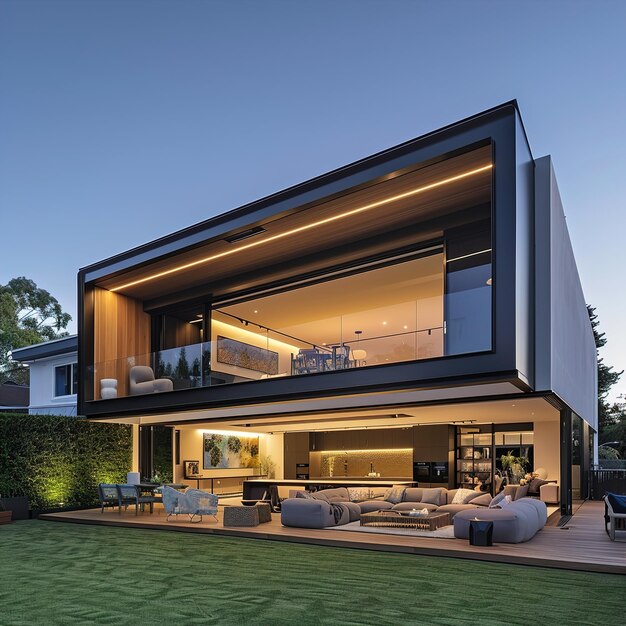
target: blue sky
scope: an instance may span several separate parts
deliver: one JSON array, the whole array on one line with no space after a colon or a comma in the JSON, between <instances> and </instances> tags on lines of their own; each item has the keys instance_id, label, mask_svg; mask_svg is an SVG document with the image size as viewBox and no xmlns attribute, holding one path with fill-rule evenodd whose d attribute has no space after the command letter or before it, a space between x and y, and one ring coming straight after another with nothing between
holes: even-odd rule
<instances>
[{"instance_id":1,"label":"blue sky","mask_svg":"<svg viewBox=\"0 0 626 626\"><path fill-rule=\"evenodd\" d=\"M518 99L534 155L553 155L586 299L597 308L610 344L602 351L607 363L626 368L626 333L623 328L625 298L622 276L626 263L624 232L626 153L626 83L623 65L626 58L626 2L614 1L353 1L122 1L0 0L0 283L24 274L52 292L74 317L76 308L76 273L79 268L510 99Z\"/></svg>"}]
</instances>

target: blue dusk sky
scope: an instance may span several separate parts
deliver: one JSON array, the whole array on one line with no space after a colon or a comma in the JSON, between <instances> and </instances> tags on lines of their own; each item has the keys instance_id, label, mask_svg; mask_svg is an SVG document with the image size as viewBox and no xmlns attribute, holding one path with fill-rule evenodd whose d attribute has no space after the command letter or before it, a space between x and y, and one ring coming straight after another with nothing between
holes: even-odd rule
<instances>
[{"instance_id":1,"label":"blue dusk sky","mask_svg":"<svg viewBox=\"0 0 626 626\"><path fill-rule=\"evenodd\" d=\"M606 362L620 369L626 367L624 212L626 208L626 1L508 1L338 1L62 0L0 0L0 225L2 236L0 283L23 274L53 293L75 318L77 269L508 100L518 99L534 156L552 155L587 301L596 307L610 344L602 351ZM625 379L614 395L626 389Z\"/></svg>"}]
</instances>

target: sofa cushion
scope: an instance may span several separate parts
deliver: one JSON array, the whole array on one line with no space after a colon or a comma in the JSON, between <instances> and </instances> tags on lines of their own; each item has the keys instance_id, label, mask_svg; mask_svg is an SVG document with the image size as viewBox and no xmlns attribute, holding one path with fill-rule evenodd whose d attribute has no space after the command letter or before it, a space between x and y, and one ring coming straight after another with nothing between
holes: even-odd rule
<instances>
[{"instance_id":1,"label":"sofa cushion","mask_svg":"<svg viewBox=\"0 0 626 626\"><path fill-rule=\"evenodd\" d=\"M491 494L488 493L478 494L478 497L474 498L470 501L471 504L477 506L484 506L488 507L492 500Z\"/></svg>"},{"instance_id":2,"label":"sofa cushion","mask_svg":"<svg viewBox=\"0 0 626 626\"><path fill-rule=\"evenodd\" d=\"M457 489L450 504L466 504L474 498L478 497L480 493L470 489L465 489L461 488Z\"/></svg>"},{"instance_id":3,"label":"sofa cushion","mask_svg":"<svg viewBox=\"0 0 626 626\"><path fill-rule=\"evenodd\" d=\"M297 498L289 498L282 501L281 506L281 521L283 525L292 527L311 528L322 528L336 525L332 508L328 502L321 500ZM345 514L346 522L350 519L347 510Z\"/></svg>"},{"instance_id":4,"label":"sofa cushion","mask_svg":"<svg viewBox=\"0 0 626 626\"><path fill-rule=\"evenodd\" d=\"M476 517L482 521L493 521L493 542L516 543L526 541L534 536L537 530L535 519L529 519L528 511L522 510L526 507L518 507L518 511L512 507L505 510L499 509L481 509L475 508L457 513L454 517L454 534L456 538L469 539L469 533L470 521Z\"/></svg>"},{"instance_id":5,"label":"sofa cushion","mask_svg":"<svg viewBox=\"0 0 626 626\"><path fill-rule=\"evenodd\" d=\"M403 501L408 502L420 502L423 494L424 488L412 488L410 487L405 489Z\"/></svg>"},{"instance_id":6,"label":"sofa cushion","mask_svg":"<svg viewBox=\"0 0 626 626\"><path fill-rule=\"evenodd\" d=\"M379 510L386 510L391 509L394 505L391 503L384 500L370 500L358 503L361 513L367 513Z\"/></svg>"},{"instance_id":7,"label":"sofa cushion","mask_svg":"<svg viewBox=\"0 0 626 626\"><path fill-rule=\"evenodd\" d=\"M434 504L438 506L445 502L445 495L444 491L440 488L433 488L429 489L424 489L421 502L426 503Z\"/></svg>"},{"instance_id":8,"label":"sofa cushion","mask_svg":"<svg viewBox=\"0 0 626 626\"><path fill-rule=\"evenodd\" d=\"M313 495L310 493L306 491L297 491L295 495L296 498L307 499L314 499Z\"/></svg>"},{"instance_id":9,"label":"sofa cushion","mask_svg":"<svg viewBox=\"0 0 626 626\"><path fill-rule=\"evenodd\" d=\"M332 503L337 502L346 502L350 501L348 489L344 487L339 487L337 488L325 489L315 493L318 494L323 494L323 495L327 501Z\"/></svg>"},{"instance_id":10,"label":"sofa cushion","mask_svg":"<svg viewBox=\"0 0 626 626\"><path fill-rule=\"evenodd\" d=\"M377 499L384 500L388 489L387 487L374 487L369 489L369 494L368 499Z\"/></svg>"},{"instance_id":11,"label":"sofa cushion","mask_svg":"<svg viewBox=\"0 0 626 626\"><path fill-rule=\"evenodd\" d=\"M467 504L447 504L440 507L436 508L437 513L442 513L446 512L449 513L451 518L452 518L458 513L462 511L471 510L475 510L479 508L472 503Z\"/></svg>"},{"instance_id":12,"label":"sofa cushion","mask_svg":"<svg viewBox=\"0 0 626 626\"><path fill-rule=\"evenodd\" d=\"M319 492L314 492L310 493L311 499L313 499L328 502L328 498L327 497L323 492L324 491L317 491Z\"/></svg>"},{"instance_id":13,"label":"sofa cushion","mask_svg":"<svg viewBox=\"0 0 626 626\"><path fill-rule=\"evenodd\" d=\"M529 489L529 485L522 485L524 486L519 486L517 490L515 492L514 501L519 500L526 497L528 493Z\"/></svg>"},{"instance_id":14,"label":"sofa cushion","mask_svg":"<svg viewBox=\"0 0 626 626\"><path fill-rule=\"evenodd\" d=\"M352 502L343 502L341 503L336 503L336 505L346 510L349 518L349 522L359 521L361 512L361 509L359 504Z\"/></svg>"},{"instance_id":15,"label":"sofa cushion","mask_svg":"<svg viewBox=\"0 0 626 626\"><path fill-rule=\"evenodd\" d=\"M406 489L405 487L397 487L395 486L387 490L386 494L384 499L388 502L395 504L399 503L403 501Z\"/></svg>"},{"instance_id":16,"label":"sofa cushion","mask_svg":"<svg viewBox=\"0 0 626 626\"><path fill-rule=\"evenodd\" d=\"M409 511L415 509L422 510L420 509L427 508L431 512L437 511L439 507L436 505L430 503L416 502L403 502L391 506L392 510L403 511Z\"/></svg>"}]
</instances>

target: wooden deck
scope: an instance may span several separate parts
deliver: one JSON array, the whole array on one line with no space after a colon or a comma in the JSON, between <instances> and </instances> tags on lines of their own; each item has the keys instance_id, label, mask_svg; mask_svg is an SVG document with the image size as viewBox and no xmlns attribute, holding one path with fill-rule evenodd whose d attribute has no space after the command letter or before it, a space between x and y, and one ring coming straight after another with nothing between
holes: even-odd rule
<instances>
[{"instance_id":1,"label":"wooden deck","mask_svg":"<svg viewBox=\"0 0 626 626\"><path fill-rule=\"evenodd\" d=\"M578 505L573 517L562 527L554 526L554 519L530 541L520 544L498 544L488 548L471 547L466 540L386 535L344 531L288 528L281 525L279 515L274 513L272 521L252 528L225 528L222 523L222 511L218 512L218 521L206 516L200 524L176 520L166 522L162 509L157 509L154 514L127 512L120 515L115 511L86 510L42 515L40 519L55 521L201 533L362 549L470 559L476 560L619 574L626 574L626 533L621 533L617 541L611 542L604 530L604 506L602 502L586 502Z\"/></svg>"}]
</instances>

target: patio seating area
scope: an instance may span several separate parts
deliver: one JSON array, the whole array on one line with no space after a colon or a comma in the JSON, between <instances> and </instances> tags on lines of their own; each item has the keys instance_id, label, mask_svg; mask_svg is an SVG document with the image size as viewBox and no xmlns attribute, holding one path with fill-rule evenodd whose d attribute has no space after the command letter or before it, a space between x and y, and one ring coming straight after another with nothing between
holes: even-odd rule
<instances>
[{"instance_id":1,"label":"patio seating area","mask_svg":"<svg viewBox=\"0 0 626 626\"><path fill-rule=\"evenodd\" d=\"M156 504L153 516L146 512L136 515L131 511L120 514L107 510L102 514L99 509L53 513L40 516L42 520L177 531L253 538L284 542L291 542L435 556L440 556L596 572L626 574L626 538L619 537L612 543L604 529L604 503L587 501L575 504L575 514L562 526L556 526L559 520L558 513L551 515L547 525L530 540L519 544L496 543L489 547L471 546L467 540L429 537L423 535L352 532L348 530L297 528L283 527L278 513L271 514L271 521L254 526L224 526L224 507L239 503L238 498L220 499L216 516L206 518L200 523L191 522L188 517L180 516L169 521L161 504Z\"/></svg>"}]
</instances>

